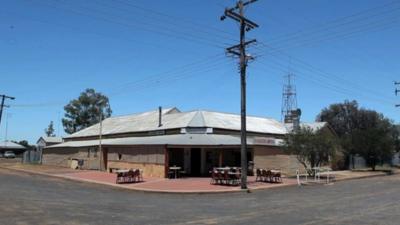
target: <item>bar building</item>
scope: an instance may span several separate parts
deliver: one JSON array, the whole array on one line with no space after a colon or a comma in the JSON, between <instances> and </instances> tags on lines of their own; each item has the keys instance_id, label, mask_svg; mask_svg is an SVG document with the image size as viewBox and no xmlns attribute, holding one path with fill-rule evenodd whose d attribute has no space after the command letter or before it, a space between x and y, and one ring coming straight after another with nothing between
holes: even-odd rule
<instances>
[{"instance_id":1,"label":"bar building","mask_svg":"<svg viewBox=\"0 0 400 225\"><path fill-rule=\"evenodd\" d=\"M158 177L166 177L169 166L179 166L190 176L208 176L210 171L213 167L230 166L240 166L240 115L210 111L198 110L186 112L182 112L176 108L162 109L125 116L112 117L103 120L101 125L97 124L65 137L64 142L44 148L43 153L43 164L68 167L73 159L79 159L84 161L83 167L87 169L106 170L110 168L142 168L145 176ZM282 149L283 137L288 131L288 127L275 119L247 116L248 160L254 164L254 168L278 168L288 174L293 174L297 168L301 168L295 156L285 154ZM315 123L314 125L317 129L326 125L325 123ZM102 134L100 140L100 129Z\"/></svg>"}]
</instances>

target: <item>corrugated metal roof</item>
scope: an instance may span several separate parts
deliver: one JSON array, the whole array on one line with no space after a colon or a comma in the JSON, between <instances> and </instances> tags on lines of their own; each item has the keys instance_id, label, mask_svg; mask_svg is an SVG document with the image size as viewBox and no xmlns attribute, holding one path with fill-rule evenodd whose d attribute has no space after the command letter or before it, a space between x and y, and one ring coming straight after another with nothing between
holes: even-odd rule
<instances>
[{"instance_id":1,"label":"corrugated metal roof","mask_svg":"<svg viewBox=\"0 0 400 225\"><path fill-rule=\"evenodd\" d=\"M62 142L62 138L60 137L54 137L42 136L41 139L42 139L47 143L60 143Z\"/></svg>"},{"instance_id":2,"label":"corrugated metal roof","mask_svg":"<svg viewBox=\"0 0 400 225\"><path fill-rule=\"evenodd\" d=\"M1 141L0 144L0 148L3 149L26 149L25 147L19 144L9 141Z\"/></svg>"},{"instance_id":3,"label":"corrugated metal roof","mask_svg":"<svg viewBox=\"0 0 400 225\"><path fill-rule=\"evenodd\" d=\"M151 111L143 113L125 116L115 117L105 119L102 124L102 135L134 132L141 132L188 127L205 127L226 129L233 130L240 130L240 115L199 110L187 112L180 112L175 108L163 110L162 123L161 127L158 126L158 110ZM272 134L287 134L286 126L278 121L273 119L248 116L247 119L247 130L251 132L267 133ZM66 137L69 138L91 136L99 135L99 124L96 124Z\"/></svg>"},{"instance_id":4,"label":"corrugated metal roof","mask_svg":"<svg viewBox=\"0 0 400 225\"><path fill-rule=\"evenodd\" d=\"M240 130L241 126L241 122L240 115L216 112L204 111L200 111L203 115L205 121L205 125L208 127L217 128L237 130ZM278 121L274 119L259 117L247 116L246 125L247 131L254 132L274 134L286 134L287 132L286 128L283 124Z\"/></svg>"},{"instance_id":5,"label":"corrugated metal roof","mask_svg":"<svg viewBox=\"0 0 400 225\"><path fill-rule=\"evenodd\" d=\"M176 134L174 135L148 136L144 137L130 137L122 138L102 139L102 145L107 146L139 145L182 145L221 146L241 145L241 140L239 136L228 135L208 134ZM99 146L99 140L86 140L84 141L71 141L47 147L45 148L75 147L82 147ZM249 145L266 145L273 146L280 145L280 139L267 138L269 139L266 141L260 141L260 137L256 138L249 137L247 141Z\"/></svg>"}]
</instances>

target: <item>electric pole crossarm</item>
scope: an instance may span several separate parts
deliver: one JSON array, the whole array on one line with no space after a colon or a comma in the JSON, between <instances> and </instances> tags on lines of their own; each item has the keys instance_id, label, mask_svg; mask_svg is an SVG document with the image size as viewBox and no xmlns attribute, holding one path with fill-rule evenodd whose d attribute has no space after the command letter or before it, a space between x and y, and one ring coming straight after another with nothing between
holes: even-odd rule
<instances>
[{"instance_id":1,"label":"electric pole crossarm","mask_svg":"<svg viewBox=\"0 0 400 225\"><path fill-rule=\"evenodd\" d=\"M239 57L241 56L240 52L235 51L231 50L227 50L227 53L232 54ZM246 61L250 60L254 60L255 58L253 56L247 55L246 54L245 59Z\"/></svg>"},{"instance_id":2,"label":"electric pole crossarm","mask_svg":"<svg viewBox=\"0 0 400 225\"><path fill-rule=\"evenodd\" d=\"M226 49L228 51L235 49L237 49L241 47L241 44L237 44L237 45L232 46ZM246 46L253 43L257 42L257 40L255 39L252 40L244 42L245 47Z\"/></svg>"},{"instance_id":3,"label":"electric pole crossarm","mask_svg":"<svg viewBox=\"0 0 400 225\"><path fill-rule=\"evenodd\" d=\"M234 12L229 10L226 10L224 15L233 19L238 22L239 22L243 21L247 27L248 26L251 29L259 27L257 24L246 18L245 18ZM222 17L221 17L222 20L226 18Z\"/></svg>"},{"instance_id":4,"label":"electric pole crossarm","mask_svg":"<svg viewBox=\"0 0 400 225\"><path fill-rule=\"evenodd\" d=\"M227 53L233 54L233 55L241 57L239 56L241 56L240 51L240 49L242 46L241 44L237 44L237 45L232 46L226 49ZM244 46L245 47L250 44L257 42L257 40L255 39L252 40L244 42L243 46ZM247 60L254 60L254 57L250 56L251 55L246 55L245 58Z\"/></svg>"}]
</instances>

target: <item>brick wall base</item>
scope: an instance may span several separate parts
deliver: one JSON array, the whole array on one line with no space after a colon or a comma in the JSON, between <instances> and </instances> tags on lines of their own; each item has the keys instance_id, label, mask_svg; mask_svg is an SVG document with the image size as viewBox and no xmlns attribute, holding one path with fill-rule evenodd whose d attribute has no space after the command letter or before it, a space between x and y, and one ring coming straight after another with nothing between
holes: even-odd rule
<instances>
[{"instance_id":1,"label":"brick wall base","mask_svg":"<svg viewBox=\"0 0 400 225\"><path fill-rule=\"evenodd\" d=\"M143 170L143 176L148 177L164 178L165 171L164 169L164 165L148 163L136 163L132 162L112 161L108 161L108 168L112 168L131 169L139 169Z\"/></svg>"},{"instance_id":2,"label":"brick wall base","mask_svg":"<svg viewBox=\"0 0 400 225\"><path fill-rule=\"evenodd\" d=\"M283 174L291 176L296 174L296 170L300 170L300 172L305 172L304 166L298 161L295 155L289 155L284 153L282 149L278 147L263 146L261 147L254 147L254 160L255 168L270 169L280 169Z\"/></svg>"}]
</instances>

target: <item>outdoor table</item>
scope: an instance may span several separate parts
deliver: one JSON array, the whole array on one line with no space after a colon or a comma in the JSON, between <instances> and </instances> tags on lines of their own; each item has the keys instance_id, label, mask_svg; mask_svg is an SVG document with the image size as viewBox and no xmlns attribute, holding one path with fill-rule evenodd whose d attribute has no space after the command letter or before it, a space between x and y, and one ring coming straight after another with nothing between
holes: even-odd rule
<instances>
[{"instance_id":1,"label":"outdoor table","mask_svg":"<svg viewBox=\"0 0 400 225\"><path fill-rule=\"evenodd\" d=\"M229 167L219 167L214 169L221 171L231 170L231 168Z\"/></svg>"},{"instance_id":2,"label":"outdoor table","mask_svg":"<svg viewBox=\"0 0 400 225\"><path fill-rule=\"evenodd\" d=\"M241 175L241 173L239 172L228 172L228 175Z\"/></svg>"},{"instance_id":3,"label":"outdoor table","mask_svg":"<svg viewBox=\"0 0 400 225\"><path fill-rule=\"evenodd\" d=\"M180 169L181 171L181 167L173 166L174 167L169 167L169 169L174 171L175 179L177 179L177 173Z\"/></svg>"},{"instance_id":4,"label":"outdoor table","mask_svg":"<svg viewBox=\"0 0 400 225\"><path fill-rule=\"evenodd\" d=\"M130 171L127 169L120 169L115 171L117 173L125 173Z\"/></svg>"}]
</instances>

